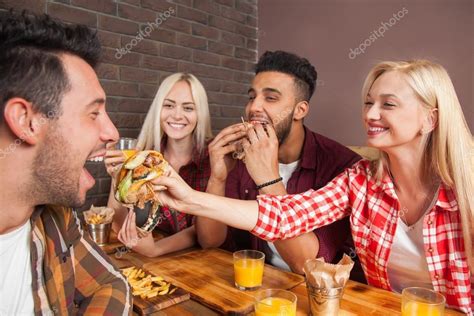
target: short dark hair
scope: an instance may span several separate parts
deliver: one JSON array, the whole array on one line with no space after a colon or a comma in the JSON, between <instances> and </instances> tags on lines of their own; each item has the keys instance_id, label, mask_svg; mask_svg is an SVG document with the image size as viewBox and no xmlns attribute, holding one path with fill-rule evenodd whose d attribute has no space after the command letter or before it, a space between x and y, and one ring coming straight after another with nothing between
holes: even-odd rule
<instances>
[{"instance_id":1,"label":"short dark hair","mask_svg":"<svg viewBox=\"0 0 474 316\"><path fill-rule=\"evenodd\" d=\"M0 109L2 114L6 103L12 97L21 97L33 104L33 109L50 117L53 112L57 117L62 113L60 105L63 95L71 87L66 73L59 55L63 53L73 54L81 58L94 68L99 62L101 46L96 33L83 25L69 25L53 20L47 15L31 15L27 12L17 13L12 10L0 13Z\"/></svg>"},{"instance_id":2,"label":"short dark hair","mask_svg":"<svg viewBox=\"0 0 474 316\"><path fill-rule=\"evenodd\" d=\"M255 68L255 72L256 74L267 71L274 71L288 74L294 77L297 90L299 93L299 101L309 101L315 91L317 76L316 68L305 58L300 57L295 54L283 51L266 51L260 58Z\"/></svg>"}]
</instances>

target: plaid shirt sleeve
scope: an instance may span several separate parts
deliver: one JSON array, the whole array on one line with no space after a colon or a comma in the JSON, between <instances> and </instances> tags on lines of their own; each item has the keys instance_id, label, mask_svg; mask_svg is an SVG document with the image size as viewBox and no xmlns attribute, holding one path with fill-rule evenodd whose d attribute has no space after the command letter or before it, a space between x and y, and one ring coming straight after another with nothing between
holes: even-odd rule
<instances>
[{"instance_id":1,"label":"plaid shirt sleeve","mask_svg":"<svg viewBox=\"0 0 474 316\"><path fill-rule=\"evenodd\" d=\"M256 226L252 231L252 233L265 240L271 241L290 238L313 230L320 227L327 225L350 215L349 196L349 175L347 169L324 187L316 191L312 189L300 194L279 196L265 195L259 195L257 199L259 207L259 215Z\"/></svg>"},{"instance_id":2,"label":"plaid shirt sleeve","mask_svg":"<svg viewBox=\"0 0 474 316\"><path fill-rule=\"evenodd\" d=\"M71 236L75 235L71 251L71 256L73 263L76 289L74 300L78 309L78 314L95 315L130 315L132 310L132 299L130 289L127 282L123 276L97 245L84 236L82 229L80 227L79 219L74 215L69 222L68 233Z\"/></svg>"}]
</instances>

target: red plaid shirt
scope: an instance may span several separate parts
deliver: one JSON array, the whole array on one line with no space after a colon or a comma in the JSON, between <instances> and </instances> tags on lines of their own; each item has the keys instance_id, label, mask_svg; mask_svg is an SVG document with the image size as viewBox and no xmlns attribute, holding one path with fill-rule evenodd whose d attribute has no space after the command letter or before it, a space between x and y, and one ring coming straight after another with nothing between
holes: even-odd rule
<instances>
[{"instance_id":1,"label":"red plaid shirt","mask_svg":"<svg viewBox=\"0 0 474 316\"><path fill-rule=\"evenodd\" d=\"M391 178L387 175L380 181L376 180L370 170L370 162L362 160L342 173L321 189L307 191L301 194L280 196L262 195L258 196L259 218L252 233L267 240L273 240L290 238L336 221L350 215L351 229L354 243L369 284L387 290L391 290L387 273L387 265L400 211L400 206ZM461 227L461 219L456 199L453 190L441 184L435 206L425 214L423 221L423 238L428 266L434 289L445 296L448 305L471 315L474 293L472 289L474 278L470 273L465 253Z\"/></svg>"},{"instance_id":2,"label":"red plaid shirt","mask_svg":"<svg viewBox=\"0 0 474 316\"><path fill-rule=\"evenodd\" d=\"M186 165L181 167L178 173L193 189L200 191L205 191L206 189L211 170L207 145L200 154L196 147L193 152L191 161ZM169 207L163 207L163 214L161 222L157 225L157 229L169 234L173 234L193 225L194 223L194 216L180 212L176 210L170 211ZM162 149L164 144L167 144L162 142Z\"/></svg>"}]
</instances>

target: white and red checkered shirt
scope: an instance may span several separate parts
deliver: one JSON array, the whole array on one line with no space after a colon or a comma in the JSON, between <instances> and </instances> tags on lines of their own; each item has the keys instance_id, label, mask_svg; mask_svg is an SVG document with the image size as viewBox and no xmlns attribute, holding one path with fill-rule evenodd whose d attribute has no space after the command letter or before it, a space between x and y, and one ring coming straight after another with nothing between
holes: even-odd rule
<instances>
[{"instance_id":1,"label":"white and red checkered shirt","mask_svg":"<svg viewBox=\"0 0 474 316\"><path fill-rule=\"evenodd\" d=\"M366 160L361 160L345 171L319 190L310 190L300 194L279 196L261 195L257 198L259 206L259 217L256 225L252 232L259 237L270 241L293 237L349 216L354 243L369 284L387 290L391 290L387 273L387 265L400 211L400 205L394 189L394 184L387 174L381 181L377 181L370 171L370 163ZM441 185L438 192L438 198L432 209L427 212L423 219L423 240L429 270L434 289L444 295L449 306L472 315L474 293L472 289L474 278L470 273L465 253L461 227L461 219L456 199L453 191L445 185Z\"/></svg>"}]
</instances>

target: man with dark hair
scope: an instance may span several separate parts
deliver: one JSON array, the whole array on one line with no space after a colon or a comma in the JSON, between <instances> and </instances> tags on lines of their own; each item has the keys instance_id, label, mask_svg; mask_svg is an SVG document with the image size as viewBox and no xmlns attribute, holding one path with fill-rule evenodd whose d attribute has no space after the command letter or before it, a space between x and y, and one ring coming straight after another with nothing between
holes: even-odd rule
<instances>
[{"instance_id":1,"label":"man with dark hair","mask_svg":"<svg viewBox=\"0 0 474 316\"><path fill-rule=\"evenodd\" d=\"M118 139L118 132L105 111L105 95L93 68L97 64L100 53L100 44L95 33L82 25L66 25L52 20L46 15L32 16L10 12L0 12L0 150L0 177L1 181L0 202L0 278L2 303L0 309L2 315L35 314L103 314L128 315L131 311L131 294L127 282L97 245L85 237L73 207L78 207L85 202L86 192L94 186L94 179L84 167L86 160L101 158L105 152L105 143Z\"/></svg>"},{"instance_id":2,"label":"man with dark hair","mask_svg":"<svg viewBox=\"0 0 474 316\"><path fill-rule=\"evenodd\" d=\"M272 71L284 73L294 77L293 78L295 86L296 99L298 102L303 101L309 101L314 93L316 87L317 75L316 69L309 62L306 58L302 58L294 54L283 51L266 51L260 58L258 63L255 68L255 73L258 74L267 71Z\"/></svg>"},{"instance_id":3,"label":"man with dark hair","mask_svg":"<svg viewBox=\"0 0 474 316\"><path fill-rule=\"evenodd\" d=\"M254 158L246 157L245 162L232 160L231 153L236 149L236 145L246 133L245 124L238 124L227 127L220 132L209 146L212 170L207 189L209 193L246 200L254 200L258 194L274 194L278 195L300 193L312 188L317 189L323 186L348 167L360 159L358 155L336 142L314 132L304 126L303 121L309 110L309 101L315 90L317 75L315 68L305 58L283 51L267 52L261 56L256 67L256 74L248 91L249 101L245 109L246 117L255 130L254 137L268 137L269 129L274 129L278 141L264 148L259 148L257 153L251 154ZM199 216L196 220L196 229L199 243L204 247L217 247L221 246L230 250L243 249L256 249L265 252L267 263L302 274L304 262L309 258L322 257L328 262L332 262L340 256L345 243L351 240L348 218L295 238L268 243L259 239L248 232L230 228L224 224ZM253 142L251 138L244 141Z\"/></svg>"}]
</instances>

